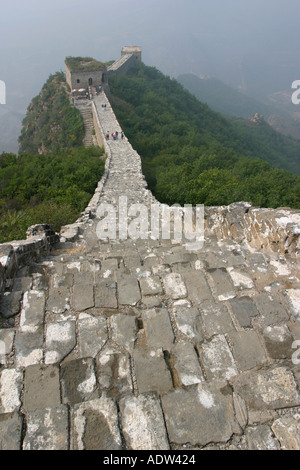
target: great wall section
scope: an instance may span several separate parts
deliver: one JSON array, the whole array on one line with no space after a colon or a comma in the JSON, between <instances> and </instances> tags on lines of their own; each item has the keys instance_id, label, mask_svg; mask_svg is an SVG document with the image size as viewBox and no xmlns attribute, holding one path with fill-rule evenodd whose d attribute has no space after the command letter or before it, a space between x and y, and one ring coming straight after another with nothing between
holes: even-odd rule
<instances>
[{"instance_id":1,"label":"great wall section","mask_svg":"<svg viewBox=\"0 0 300 470\"><path fill-rule=\"evenodd\" d=\"M105 172L88 206L75 223L65 227L56 235L48 225L29 227L27 240L0 245L1 298L0 333L0 450L147 450L158 451L211 449L224 450L300 450L300 288L299 284L300 212L292 209L261 209L242 202L227 207L205 207L204 245L197 250L187 250L183 242L159 238L100 240L96 231L99 220L97 209L100 204L113 204L117 209L120 196L127 197L129 204L139 203L148 207L157 202L147 188L139 157L126 137L120 138L121 129L106 94L102 92L80 108L87 122L87 134L94 130L93 142L104 147L107 156ZM129 54L113 64L111 73L120 73L133 57ZM106 140L106 131L119 133L119 138Z\"/></svg>"}]
</instances>

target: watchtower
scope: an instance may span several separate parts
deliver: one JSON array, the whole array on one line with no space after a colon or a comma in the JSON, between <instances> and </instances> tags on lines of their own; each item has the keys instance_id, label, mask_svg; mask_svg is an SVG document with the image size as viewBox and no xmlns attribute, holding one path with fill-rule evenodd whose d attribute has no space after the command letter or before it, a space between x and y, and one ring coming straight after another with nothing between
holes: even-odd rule
<instances>
[{"instance_id":1,"label":"watchtower","mask_svg":"<svg viewBox=\"0 0 300 470\"><path fill-rule=\"evenodd\" d=\"M139 46L124 46L121 51L121 57L124 57L122 56L132 54L140 61L142 61L142 48Z\"/></svg>"},{"instance_id":2,"label":"watchtower","mask_svg":"<svg viewBox=\"0 0 300 470\"><path fill-rule=\"evenodd\" d=\"M90 86L102 86L108 82L107 75L107 68L105 64L94 59L89 57L68 57L65 59L66 81L71 89L78 89L82 88L86 89Z\"/></svg>"}]
</instances>

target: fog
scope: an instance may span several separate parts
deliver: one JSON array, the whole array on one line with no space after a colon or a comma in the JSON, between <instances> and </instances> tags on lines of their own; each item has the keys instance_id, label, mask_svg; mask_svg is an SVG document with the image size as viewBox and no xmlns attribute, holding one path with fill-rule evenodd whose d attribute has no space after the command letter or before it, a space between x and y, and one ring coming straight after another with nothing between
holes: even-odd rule
<instances>
[{"instance_id":1,"label":"fog","mask_svg":"<svg viewBox=\"0 0 300 470\"><path fill-rule=\"evenodd\" d=\"M64 69L65 56L91 56L101 61L107 61L119 58L122 46L129 45L141 45L143 62L147 65L155 66L164 73L173 77L189 72L202 76L212 76L241 89L249 95L262 98L271 93L290 89L292 81L300 78L299 62L300 40L299 32L300 0L84 0L0 0L0 79L6 83L6 104L0 104L0 152L9 149L3 148L4 134L13 132L3 122L3 116L8 113L24 114L32 98L37 95L50 74Z\"/></svg>"}]
</instances>

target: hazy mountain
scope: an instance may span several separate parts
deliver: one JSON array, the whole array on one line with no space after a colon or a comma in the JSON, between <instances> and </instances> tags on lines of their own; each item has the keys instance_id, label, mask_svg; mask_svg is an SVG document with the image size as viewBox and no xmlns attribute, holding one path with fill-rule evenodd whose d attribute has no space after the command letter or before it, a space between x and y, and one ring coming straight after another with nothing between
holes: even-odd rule
<instances>
[{"instance_id":1,"label":"hazy mountain","mask_svg":"<svg viewBox=\"0 0 300 470\"><path fill-rule=\"evenodd\" d=\"M201 78L193 74L181 74L177 79L181 84L197 98L201 101L207 104L214 110L227 115L242 117L247 119L257 113L263 115L266 121L276 130L293 138L300 139L300 123L294 118L293 111L295 111L295 106L291 103L290 92L274 93L265 98L265 101L258 100L245 94L231 86L215 78Z\"/></svg>"},{"instance_id":2,"label":"hazy mountain","mask_svg":"<svg viewBox=\"0 0 300 470\"><path fill-rule=\"evenodd\" d=\"M25 116L23 114L11 111L0 115L0 154L3 152L7 152L18 153L18 143L17 139L20 134L22 126L22 122Z\"/></svg>"}]
</instances>

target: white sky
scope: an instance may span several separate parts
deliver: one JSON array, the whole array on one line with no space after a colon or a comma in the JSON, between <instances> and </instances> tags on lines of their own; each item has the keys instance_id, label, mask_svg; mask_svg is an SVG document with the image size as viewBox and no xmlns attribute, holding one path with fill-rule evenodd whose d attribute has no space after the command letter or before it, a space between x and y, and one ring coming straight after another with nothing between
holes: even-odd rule
<instances>
[{"instance_id":1,"label":"white sky","mask_svg":"<svg viewBox=\"0 0 300 470\"><path fill-rule=\"evenodd\" d=\"M69 55L92 56L99 60L106 61L118 58L123 45L142 45L143 61L174 77L182 73L188 72L213 76L237 86L244 80L250 93L257 94L289 88L293 80L300 79L299 55L300 51L300 0L83 0L0 0L0 79L5 81L7 89L7 106L14 110L24 111L33 97L38 93L50 74L64 69L64 58Z\"/></svg>"}]
</instances>

